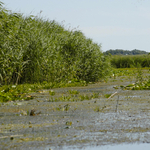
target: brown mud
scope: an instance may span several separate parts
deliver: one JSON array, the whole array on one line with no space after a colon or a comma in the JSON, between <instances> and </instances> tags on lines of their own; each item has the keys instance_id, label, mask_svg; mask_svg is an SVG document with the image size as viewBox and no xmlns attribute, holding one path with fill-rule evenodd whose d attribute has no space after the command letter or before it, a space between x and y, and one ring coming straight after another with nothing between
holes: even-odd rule
<instances>
[{"instance_id":1,"label":"brown mud","mask_svg":"<svg viewBox=\"0 0 150 150\"><path fill-rule=\"evenodd\" d=\"M44 90L31 94L35 98L29 101L19 101L3 103L0 104L0 149L20 149L24 150L35 149L63 149L64 147L69 149L69 147L78 149L89 146L96 146L127 143L150 143L150 94L149 90L136 91L134 90L124 90L119 87L122 85L124 86L132 83L135 79L123 78L121 77L116 79L111 79L106 83L89 84L88 86L84 87L63 88L53 89L56 95L50 95L48 90ZM80 92L76 94L69 94L69 90ZM89 97L95 94L99 95L96 97ZM106 97L106 95L113 95L110 97ZM85 95L84 99L81 98Z\"/></svg>"}]
</instances>

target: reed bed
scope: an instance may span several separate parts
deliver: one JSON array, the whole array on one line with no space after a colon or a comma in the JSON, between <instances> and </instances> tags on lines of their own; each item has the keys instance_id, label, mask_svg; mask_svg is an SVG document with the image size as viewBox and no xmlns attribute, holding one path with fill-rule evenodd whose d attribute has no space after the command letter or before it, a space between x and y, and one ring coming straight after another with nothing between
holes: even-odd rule
<instances>
[{"instance_id":1,"label":"reed bed","mask_svg":"<svg viewBox=\"0 0 150 150\"><path fill-rule=\"evenodd\" d=\"M54 20L46 20L40 17L31 15L26 17L22 14L18 13L14 13L10 11L5 8L2 2L0 2L0 84L3 85L15 84L32 83L50 82L54 83L74 81L79 81L94 82L99 80L105 77L110 71L110 64L108 59L104 57L101 51L101 45L93 42L92 39L86 38L82 32L78 30L74 29L65 29L64 25L59 23Z\"/></svg>"},{"instance_id":2,"label":"reed bed","mask_svg":"<svg viewBox=\"0 0 150 150\"><path fill-rule=\"evenodd\" d=\"M142 68L146 67L150 67L150 55L148 54L144 54L146 55L118 55L112 56L110 57L111 65L116 68L135 68L133 67L141 66Z\"/></svg>"}]
</instances>

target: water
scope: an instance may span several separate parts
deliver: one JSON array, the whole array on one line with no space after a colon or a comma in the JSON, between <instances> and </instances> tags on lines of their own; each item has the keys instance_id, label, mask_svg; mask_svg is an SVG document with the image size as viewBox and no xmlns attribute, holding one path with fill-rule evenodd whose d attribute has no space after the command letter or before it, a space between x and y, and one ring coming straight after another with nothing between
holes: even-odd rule
<instances>
[{"instance_id":1,"label":"water","mask_svg":"<svg viewBox=\"0 0 150 150\"><path fill-rule=\"evenodd\" d=\"M99 89L103 86L101 83L84 87L80 87L72 88L84 94L101 93L99 98L90 100L73 102L69 101L65 102L49 102L47 99L49 93L35 93L35 99L29 101L15 102L11 102L0 104L0 149L6 149L37 150L83 150L112 150L141 149L145 150L150 148L150 144L137 144L138 143L150 143L150 132L149 128L150 124L149 117L150 119L150 96L148 90L138 91L127 91L129 90L120 91L110 99L107 99L103 96L108 93L115 93L117 90L109 87L117 84L113 82L111 83L105 83L105 89ZM52 97L60 98L64 95L68 97L68 93L62 91L67 89L55 89L56 95ZM32 116L26 114L34 108L42 113L40 115ZM69 110L65 112L62 108L67 104L69 105ZM125 84L119 81L118 85ZM136 144L126 144L124 143L134 143L137 142ZM72 124L65 124L68 122ZM91 145L97 145L95 147ZM117 105L117 111L116 110L116 105Z\"/></svg>"},{"instance_id":2,"label":"water","mask_svg":"<svg viewBox=\"0 0 150 150\"><path fill-rule=\"evenodd\" d=\"M94 147L90 146L91 147L76 148L64 147L63 150L149 150L150 148L150 144L148 143L139 144L135 143L137 144L126 144L114 145L98 146Z\"/></svg>"}]
</instances>

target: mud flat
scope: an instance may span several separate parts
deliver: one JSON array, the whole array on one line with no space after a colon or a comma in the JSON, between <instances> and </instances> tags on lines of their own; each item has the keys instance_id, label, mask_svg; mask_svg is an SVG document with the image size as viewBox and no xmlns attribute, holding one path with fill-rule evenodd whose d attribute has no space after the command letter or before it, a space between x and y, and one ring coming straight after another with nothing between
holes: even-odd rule
<instances>
[{"instance_id":1,"label":"mud flat","mask_svg":"<svg viewBox=\"0 0 150 150\"><path fill-rule=\"evenodd\" d=\"M30 94L36 98L29 101L21 101L2 103L0 105L0 149L4 150L7 149L20 149L24 150L35 149L47 150L54 149L80 149L84 148L90 149L107 145L115 145L137 143L139 144L144 143L150 143L150 95L149 90L135 91L121 89L120 86L129 84L134 81L125 79L121 81L119 77L118 79L112 80L106 83L91 84L85 87L64 88L54 89L55 95L51 96L48 90L43 90L39 92ZM77 91L79 92L76 94L69 94L68 90ZM96 94L97 96L90 97L90 96ZM112 88L116 86L120 88ZM84 99L81 98L85 95ZM105 95L111 95L108 97Z\"/></svg>"}]
</instances>

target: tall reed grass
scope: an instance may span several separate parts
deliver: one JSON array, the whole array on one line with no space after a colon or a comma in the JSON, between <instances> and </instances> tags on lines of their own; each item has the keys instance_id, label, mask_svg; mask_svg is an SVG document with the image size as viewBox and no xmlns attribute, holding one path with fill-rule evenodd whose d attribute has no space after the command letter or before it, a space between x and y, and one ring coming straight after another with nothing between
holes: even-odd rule
<instances>
[{"instance_id":1,"label":"tall reed grass","mask_svg":"<svg viewBox=\"0 0 150 150\"><path fill-rule=\"evenodd\" d=\"M142 67L150 67L150 55L148 54L144 55L118 55L112 56L110 57L111 65L116 68L130 68L137 67L139 65Z\"/></svg>"},{"instance_id":2,"label":"tall reed grass","mask_svg":"<svg viewBox=\"0 0 150 150\"><path fill-rule=\"evenodd\" d=\"M0 81L1 85L11 84L32 83L47 81L48 82L64 82L72 80L96 81L100 79L105 77L109 72L110 68L110 64L107 58L103 56L101 50L101 46L94 42L90 39L85 37L82 31L65 29L64 26L58 23L54 20L51 21L43 19L40 17L29 15L31 16L26 17L22 14L18 13L13 13L5 8L1 1L0 3Z\"/></svg>"}]
</instances>

